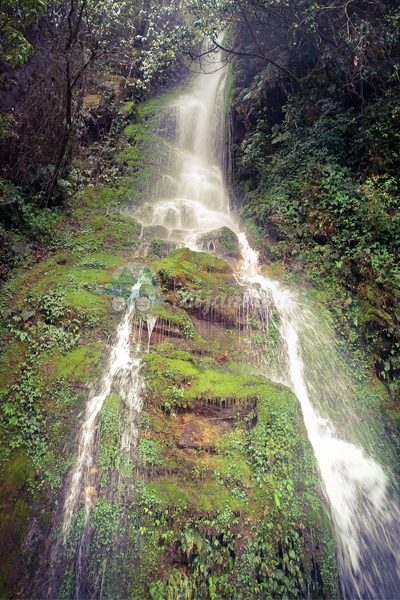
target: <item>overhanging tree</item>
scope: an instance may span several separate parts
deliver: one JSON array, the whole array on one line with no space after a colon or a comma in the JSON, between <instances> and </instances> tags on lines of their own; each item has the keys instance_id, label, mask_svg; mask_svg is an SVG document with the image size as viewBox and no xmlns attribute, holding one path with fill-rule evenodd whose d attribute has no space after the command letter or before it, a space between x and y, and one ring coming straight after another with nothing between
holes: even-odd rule
<instances>
[{"instance_id":1,"label":"overhanging tree","mask_svg":"<svg viewBox=\"0 0 400 600\"><path fill-rule=\"evenodd\" d=\"M65 89L65 109L64 131L58 151L53 174L48 186L46 204L47 205L55 183L60 172L73 128L73 112L74 92L81 79L84 72L88 67L107 53L122 46L134 43L135 25L137 21L137 8L134 2L130 1L96 0L68 0L55 5L48 21L48 31L54 41L54 51L59 54L62 66Z\"/></svg>"},{"instance_id":2,"label":"overhanging tree","mask_svg":"<svg viewBox=\"0 0 400 600\"><path fill-rule=\"evenodd\" d=\"M384 88L389 77L398 77L399 62L396 53L399 37L400 14L396 3L389 0L324 0L318 3L311 0L190 0L184 5L178 1L172 0L167 7L155 7L145 12L150 24L144 41L149 45L144 63L145 81L149 81L154 73L182 53L190 59L199 59L216 49L223 49L227 60L238 55L258 59L271 66L284 77L288 78L300 89L307 89L322 79L330 83L334 83L363 102L371 91ZM222 44L219 40L220 32L230 32ZM208 46L204 48L204 40L208 40Z\"/></svg>"}]
</instances>

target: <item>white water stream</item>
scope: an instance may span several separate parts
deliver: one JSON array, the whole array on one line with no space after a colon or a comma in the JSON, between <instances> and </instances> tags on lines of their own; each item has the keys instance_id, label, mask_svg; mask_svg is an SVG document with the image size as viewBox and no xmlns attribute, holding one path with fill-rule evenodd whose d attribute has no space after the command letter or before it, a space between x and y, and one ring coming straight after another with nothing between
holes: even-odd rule
<instances>
[{"instance_id":1,"label":"white water stream","mask_svg":"<svg viewBox=\"0 0 400 600\"><path fill-rule=\"evenodd\" d=\"M263 291L268 293L266 299L271 295L281 317L281 334L287 345L289 384L301 404L305 425L319 465L324 492L329 505L338 544L338 560L344 596L349 600L354 598L386 600L399 598L400 567L400 512L398 504L391 498L388 481L382 466L366 455L363 449L348 441L343 440L332 421L320 416L318 408L324 393L331 397L342 394L348 396L347 402L352 400L347 388L350 384L343 373L337 358L333 357L337 368L332 370L332 361L329 355L335 352L332 333L318 329L322 326L317 319L289 288L276 281L256 275L251 280L244 273L243 278L251 285L258 283ZM250 247L244 234L239 234L242 252L246 257L242 268L245 273L249 265L257 262L258 256ZM307 381L307 372L316 371L316 379L320 376L319 369L325 365L331 372L323 378L323 386L329 389L321 390ZM311 364L305 365L300 338L307 339L312 348L309 358ZM260 296L263 292L254 289L253 294Z\"/></svg>"},{"instance_id":2,"label":"white water stream","mask_svg":"<svg viewBox=\"0 0 400 600\"><path fill-rule=\"evenodd\" d=\"M133 315L135 310L131 305L127 310L117 331L117 338L110 354L108 367L100 380L100 389L95 392L89 400L86 410L79 446L79 456L72 477L64 507L64 519L62 529L63 540L65 544L73 515L77 507L79 501L83 499L85 507L85 527L88 523L90 514L93 505L94 490L89 482L93 461L95 436L98 416L106 398L112 391L121 395L132 413L141 411L142 405L141 393L143 385L139 373L141 362L139 358L132 358L130 348ZM122 432L122 447L130 449L131 440L131 429L135 426L130 422L127 430Z\"/></svg>"},{"instance_id":3,"label":"white water stream","mask_svg":"<svg viewBox=\"0 0 400 600\"><path fill-rule=\"evenodd\" d=\"M287 372L284 380L292 389L301 404L307 430L320 468L322 484L331 515L338 544L338 558L344 597L351 600L358 598L386 600L400 598L400 511L390 492L384 469L352 442L342 439L333 422L321 416L320 407L324 397L332 398L341 396L351 403L351 384L344 377L338 361L331 358L332 335L321 329L313 312L288 285L256 274L253 278L241 277L241 283L249 288L249 297L261 299L272 296L281 318L281 335L287 347ZM221 154L222 127L217 115L222 116L223 93L225 76L223 71L212 72L215 66L210 65L210 74L198 76L176 103L178 130L177 134L174 177L170 177L165 196L149 200L142 215L134 214L145 225L160 225L168 229L171 240L184 240L184 245L196 250L196 236L224 226L239 234L238 221L231 216L221 168ZM124 389L133 411L141 410L139 360L130 357L129 338L133 313L127 311L118 331L117 341L112 351L108 372L103 378L100 391L89 400L80 443L80 452L65 506L64 541L83 489L87 523L92 505L91 490L87 482L93 463L93 448L96 420L105 398L110 392L117 373L121 370L131 373L130 384ZM238 237L245 257L242 269L258 261L257 255L249 246L245 236L242 232ZM129 449L132 432L124 431L123 446ZM320 378L326 389L321 391L315 383ZM149 334L155 322L149 321Z\"/></svg>"}]
</instances>

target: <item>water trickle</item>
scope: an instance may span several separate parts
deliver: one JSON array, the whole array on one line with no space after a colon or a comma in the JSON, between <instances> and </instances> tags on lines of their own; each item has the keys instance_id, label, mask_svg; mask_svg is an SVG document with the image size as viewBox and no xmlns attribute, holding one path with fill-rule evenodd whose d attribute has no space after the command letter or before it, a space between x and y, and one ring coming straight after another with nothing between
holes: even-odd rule
<instances>
[{"instance_id":1,"label":"water trickle","mask_svg":"<svg viewBox=\"0 0 400 600\"><path fill-rule=\"evenodd\" d=\"M89 401L86 410L79 446L80 452L66 499L64 509L65 515L62 529L63 539L65 544L73 513L80 496L83 482L84 487L85 521L87 525L92 504L90 493L90 487L88 483L88 475L93 464L93 450L96 421L104 401L110 392L114 377L120 369L131 367L132 363L129 350L129 341L131 330L133 311L131 306L126 312L122 322L118 329L116 343L112 349L108 366L100 383L99 388Z\"/></svg>"},{"instance_id":2,"label":"water trickle","mask_svg":"<svg viewBox=\"0 0 400 600\"><path fill-rule=\"evenodd\" d=\"M157 317L155 316L149 315L148 314L147 319L148 343L147 350L148 354L150 350L150 345L151 337L153 330L157 321Z\"/></svg>"},{"instance_id":3,"label":"water trickle","mask_svg":"<svg viewBox=\"0 0 400 600\"><path fill-rule=\"evenodd\" d=\"M323 487L329 504L339 548L338 558L344 595L347 599L397 598L400 581L400 568L397 560L400 555L400 512L398 504L391 498L389 482L381 466L366 454L363 449L341 438L331 420L321 416L319 409L323 398L341 398L351 413L352 385L340 364L340 357L335 355L334 338L327 325L318 322L318 318L305 303L305 298L297 298L293 290L273 280L257 276L250 281L261 285L262 292L250 288L249 293L260 297L265 291L272 296L281 318L281 334L286 343L288 384L296 394L301 404L305 423L320 469ZM257 261L257 254L250 248L244 234L239 234L242 252L247 255L244 267ZM308 361L304 363L304 350L307 350ZM320 378L323 385L317 385ZM248 277L246 283L250 285Z\"/></svg>"},{"instance_id":4,"label":"water trickle","mask_svg":"<svg viewBox=\"0 0 400 600\"><path fill-rule=\"evenodd\" d=\"M131 356L131 341L135 352L139 351L143 319L133 319L134 310L131 306L126 312L117 331L116 342L111 351L107 367L97 390L88 401L79 446L80 453L66 497L64 508L64 518L62 526L62 543L66 545L73 515L83 499L85 510L85 515L83 531L79 541L75 561L75 599L79 600L81 596L81 582L90 546L91 535L90 514L94 504L93 499L93 486L90 480L94 462L96 433L98 417L105 400L110 393L118 394L122 400L120 427L121 442L120 447L120 455L122 463L131 461L130 453L131 447L137 442L138 432L136 424L138 415L141 411L144 383L140 374L141 362L139 358ZM136 325L133 340L132 335L133 325Z\"/></svg>"}]
</instances>

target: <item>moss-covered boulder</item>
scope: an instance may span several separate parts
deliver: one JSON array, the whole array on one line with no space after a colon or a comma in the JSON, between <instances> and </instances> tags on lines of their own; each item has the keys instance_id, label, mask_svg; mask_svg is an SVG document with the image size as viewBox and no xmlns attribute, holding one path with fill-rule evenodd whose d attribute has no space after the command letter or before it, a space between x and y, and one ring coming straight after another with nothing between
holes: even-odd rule
<instances>
[{"instance_id":1,"label":"moss-covered boulder","mask_svg":"<svg viewBox=\"0 0 400 600\"><path fill-rule=\"evenodd\" d=\"M196 243L204 250L210 252L210 251L214 252L215 251L230 257L238 258L241 253L237 236L233 231L226 227L224 227L202 234L196 237Z\"/></svg>"}]
</instances>

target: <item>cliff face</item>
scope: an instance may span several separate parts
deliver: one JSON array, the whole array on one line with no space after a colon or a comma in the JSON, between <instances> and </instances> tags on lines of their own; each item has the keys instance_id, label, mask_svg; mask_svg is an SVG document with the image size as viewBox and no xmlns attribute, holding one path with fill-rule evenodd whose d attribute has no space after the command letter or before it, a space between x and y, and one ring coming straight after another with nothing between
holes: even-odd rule
<instances>
[{"instance_id":1,"label":"cliff face","mask_svg":"<svg viewBox=\"0 0 400 600\"><path fill-rule=\"evenodd\" d=\"M270 298L257 306L234 276L241 264L238 239L226 226L201 237L202 253L178 248L162 226L140 227L143 203L172 187L170 147L176 133L176 111L171 100L180 89L142 104L136 84L142 73L137 50L121 51L85 70L73 97L74 127L63 171L46 210L48 187L64 128L65 90L61 58L40 30L30 31L37 53L16 72L3 65L0 98L3 171L0 192L1 359L0 465L3 485L0 495L0 597L58 598L253 598L340 597L333 537L299 403L289 389L265 379L264 372L282 375L285 357L278 314ZM357 419L341 398L321 406L321 415L334 419L340 432L366 446L373 457L398 473L399 288L398 281L399 212L398 191L399 88L388 57L399 53L395 17L384 43L372 35L362 57L345 51L320 60L301 33L279 28L268 38L259 27L268 56L296 76L290 79L258 57L232 59L225 96L227 171L231 202L270 276L285 273L312 291L315 301L330 308L343 339L346 362L360 384L354 394ZM106 394L102 388L121 329L137 282L127 265L142 264L146 281L125 341L132 363L115 372ZM85 446L85 408L97 394L105 396L92 424L90 443ZM245 23L228 33L237 51L254 51ZM69 510L72 487L83 449L90 449L91 460ZM77 69L86 50L82 46L74 60ZM377 11L373 22L388 25Z\"/></svg>"},{"instance_id":2,"label":"cliff face","mask_svg":"<svg viewBox=\"0 0 400 600\"><path fill-rule=\"evenodd\" d=\"M305 595L313 590L332 598L339 594L332 530L321 499L312 450L306 434L299 403L288 387L272 383L261 375L265 368L278 369L285 357L279 332L279 316L268 298L262 305L246 301L246 290L235 281L239 252L235 234L224 227L202 240L209 253L176 248L164 237L162 227L141 227L133 218L120 214L121 204L145 198L152 180L147 177L156 146L162 149L169 134L164 126L164 137L156 137L155 128L163 124L167 99L154 101L144 108L143 122L130 125L121 141L121 164L138 187L87 188L69 202L69 213L58 217L51 226L47 248L28 255L2 292L3 323L1 448L4 485L1 511L2 595L8 597L72 598L77 588L82 597L125 598L203 597L252 598ZM68 499L82 449L85 408L110 369L110 347L117 343L116 330L126 315L108 292L132 283L128 266L141 264L146 271L144 303L157 291L157 305L132 314L127 345L134 360L141 358L140 370L117 370L93 426L92 462L65 534ZM129 140L140 140L142 164L128 162ZM132 409L132 389L137 390L142 401ZM90 505L90 520L85 524L85 503ZM123 305L126 299L122 293L117 299Z\"/></svg>"}]
</instances>

